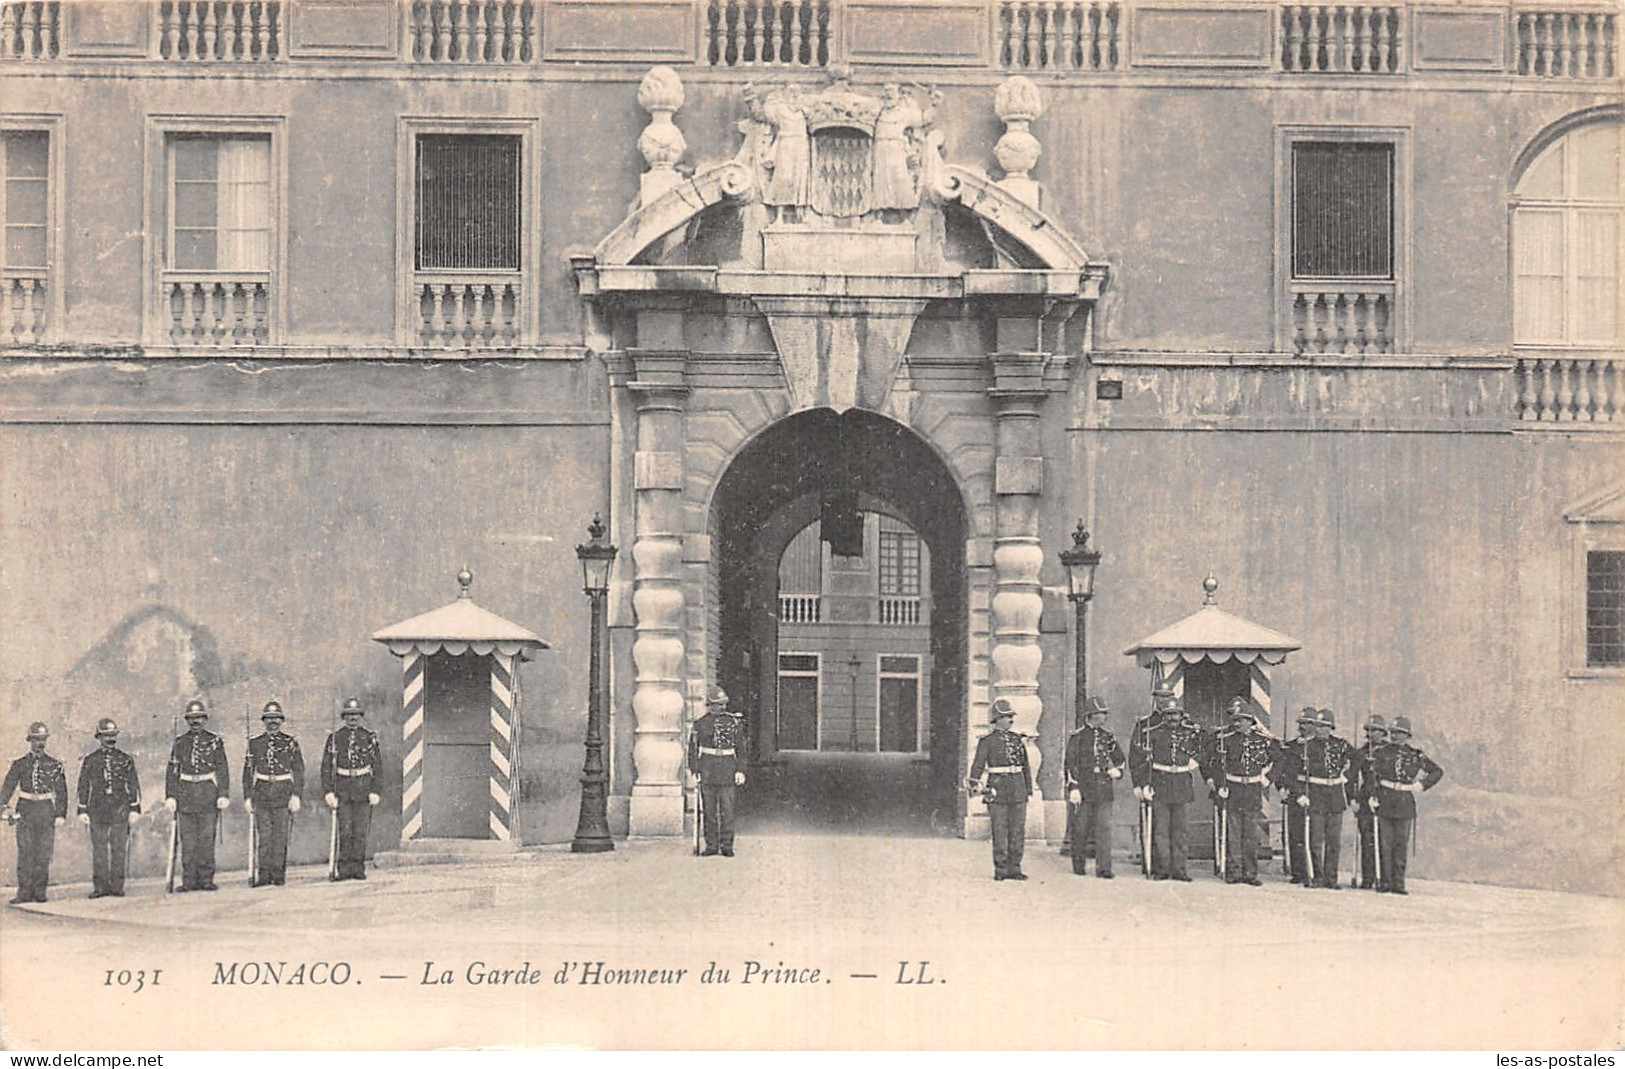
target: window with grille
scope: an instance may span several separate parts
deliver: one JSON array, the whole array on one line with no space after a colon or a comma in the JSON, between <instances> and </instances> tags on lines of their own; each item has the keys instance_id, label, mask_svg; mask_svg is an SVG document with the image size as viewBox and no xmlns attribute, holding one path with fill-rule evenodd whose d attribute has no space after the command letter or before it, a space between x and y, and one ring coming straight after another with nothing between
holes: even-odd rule
<instances>
[{"instance_id":1,"label":"window with grille","mask_svg":"<svg viewBox=\"0 0 1625 1069\"><path fill-rule=\"evenodd\" d=\"M415 269L422 270L520 271L521 267L521 137L506 135L421 134L416 141Z\"/></svg>"},{"instance_id":2,"label":"window with grille","mask_svg":"<svg viewBox=\"0 0 1625 1069\"><path fill-rule=\"evenodd\" d=\"M1586 663L1588 667L1625 667L1625 551L1592 550L1586 554L1586 610L1585 633Z\"/></svg>"},{"instance_id":3,"label":"window with grille","mask_svg":"<svg viewBox=\"0 0 1625 1069\"><path fill-rule=\"evenodd\" d=\"M1371 278L1390 279L1394 274L1394 149L1392 144L1373 142L1296 141L1292 146L1292 276L1297 279Z\"/></svg>"},{"instance_id":4,"label":"window with grille","mask_svg":"<svg viewBox=\"0 0 1625 1069\"><path fill-rule=\"evenodd\" d=\"M0 218L3 222L4 238L0 259L0 267L11 269L28 269L43 270L47 267L49 212L48 187L48 133L44 131L6 131L0 141L0 174L3 178L3 194L0 198Z\"/></svg>"},{"instance_id":5,"label":"window with grille","mask_svg":"<svg viewBox=\"0 0 1625 1069\"><path fill-rule=\"evenodd\" d=\"M169 231L169 266L175 270L268 272L271 262L272 201L271 180L271 145L269 137L177 136L170 138Z\"/></svg>"},{"instance_id":6,"label":"window with grille","mask_svg":"<svg viewBox=\"0 0 1625 1069\"><path fill-rule=\"evenodd\" d=\"M1612 123L1583 127L1560 138L1539 155L1517 183L1513 210L1514 312L1514 342L1527 345L1612 345L1621 339L1621 227L1625 214L1625 198L1622 194L1622 124Z\"/></svg>"}]
</instances>

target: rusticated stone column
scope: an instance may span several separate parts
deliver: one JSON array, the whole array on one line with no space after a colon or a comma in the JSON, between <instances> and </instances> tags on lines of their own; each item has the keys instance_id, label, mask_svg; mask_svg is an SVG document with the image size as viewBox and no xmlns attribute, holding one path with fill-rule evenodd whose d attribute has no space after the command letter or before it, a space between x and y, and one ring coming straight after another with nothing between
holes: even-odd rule
<instances>
[{"instance_id":1,"label":"rusticated stone column","mask_svg":"<svg viewBox=\"0 0 1625 1069\"><path fill-rule=\"evenodd\" d=\"M630 802L629 833L635 837L683 834L683 798L680 777L684 757L682 736L685 701L684 594L681 583L683 555L682 454L686 400L685 353L678 348L639 348L628 350L634 373L627 387L639 398L634 464L634 591L635 634L632 653L636 676L633 697L635 778ZM639 315L639 343L681 344L681 312L644 312Z\"/></svg>"},{"instance_id":2,"label":"rusticated stone column","mask_svg":"<svg viewBox=\"0 0 1625 1069\"><path fill-rule=\"evenodd\" d=\"M1029 736L1029 754L1036 782L1041 757L1036 740L1043 705L1039 691L1039 671L1042 659L1039 632L1043 603L1039 579L1044 556L1039 537L1039 507L1043 481L1039 412L1045 393L1043 385L1045 358L1039 349L1039 322L1036 318L998 322L999 351L991 355L994 386L988 391L996 412L994 591L992 605L991 698L1006 698L1016 710L1015 730ZM1042 835L1043 805L1028 805L1028 834Z\"/></svg>"}]
</instances>

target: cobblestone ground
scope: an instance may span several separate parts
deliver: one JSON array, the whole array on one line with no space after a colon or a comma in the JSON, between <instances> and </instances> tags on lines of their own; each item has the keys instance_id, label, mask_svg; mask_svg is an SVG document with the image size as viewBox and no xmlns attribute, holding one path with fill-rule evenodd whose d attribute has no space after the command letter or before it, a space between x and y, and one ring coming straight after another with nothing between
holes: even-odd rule
<instances>
[{"instance_id":1,"label":"cobblestone ground","mask_svg":"<svg viewBox=\"0 0 1625 1069\"><path fill-rule=\"evenodd\" d=\"M695 858L677 841L628 842L609 855L573 855L560 847L456 864L386 864L365 882L327 883L324 869L294 869L288 887L250 889L233 873L216 893L165 897L153 880L134 883L127 898L87 900L85 886L54 887L50 904L0 910L0 1037L9 1049L534 1046L646 1047L1355 1048L1573 1049L1620 1046L1625 995L1625 904L1616 899L1416 880L1408 897L1301 889L1272 874L1264 887L1227 886L1204 873L1188 884L1146 882L1126 863L1114 882L1075 876L1051 847L1029 849L1026 883L994 882L985 841L806 835L742 838L737 858ZM1004 1007L1008 1024L992 1031L985 1023L991 1006Z\"/></svg>"}]
</instances>

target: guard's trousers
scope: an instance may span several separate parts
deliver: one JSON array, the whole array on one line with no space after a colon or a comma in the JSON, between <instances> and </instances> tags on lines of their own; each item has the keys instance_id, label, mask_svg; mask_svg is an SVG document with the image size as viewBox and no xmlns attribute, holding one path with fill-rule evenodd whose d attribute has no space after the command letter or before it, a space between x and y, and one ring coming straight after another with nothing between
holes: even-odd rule
<instances>
[{"instance_id":1,"label":"guard's trousers","mask_svg":"<svg viewBox=\"0 0 1625 1069\"><path fill-rule=\"evenodd\" d=\"M994 871L996 877L1010 877L1021 873L1024 854L1027 801L1023 800L1015 803L995 802L987 806L990 820Z\"/></svg>"},{"instance_id":2,"label":"guard's trousers","mask_svg":"<svg viewBox=\"0 0 1625 1069\"><path fill-rule=\"evenodd\" d=\"M1356 811L1357 836L1359 840L1360 878L1359 887L1368 889L1374 887L1376 882L1376 854L1374 830L1375 815L1363 806Z\"/></svg>"},{"instance_id":3,"label":"guard's trousers","mask_svg":"<svg viewBox=\"0 0 1625 1069\"><path fill-rule=\"evenodd\" d=\"M193 812L181 811L177 813L182 865L182 887L189 890L197 890L213 883L216 869L215 838L219 812L212 807L204 811Z\"/></svg>"},{"instance_id":4,"label":"guard's trousers","mask_svg":"<svg viewBox=\"0 0 1625 1069\"><path fill-rule=\"evenodd\" d=\"M1188 840L1188 803L1169 804L1152 799L1152 860L1151 871L1153 876L1182 877L1187 874Z\"/></svg>"},{"instance_id":5,"label":"guard's trousers","mask_svg":"<svg viewBox=\"0 0 1625 1069\"><path fill-rule=\"evenodd\" d=\"M255 823L257 866L255 885L284 884L286 877L286 863L291 815L285 806L263 806L256 803L253 819Z\"/></svg>"},{"instance_id":6,"label":"guard's trousers","mask_svg":"<svg viewBox=\"0 0 1625 1069\"><path fill-rule=\"evenodd\" d=\"M365 879L366 853L370 831L371 806L364 795L358 800L340 798L337 810L337 834L336 875L338 879ZM284 858L286 846L284 839Z\"/></svg>"},{"instance_id":7,"label":"guard's trousers","mask_svg":"<svg viewBox=\"0 0 1625 1069\"><path fill-rule=\"evenodd\" d=\"M1316 883L1324 888L1337 886L1341 849L1341 825L1343 814L1342 810L1318 812L1311 809L1309 820L1309 846L1312 857Z\"/></svg>"},{"instance_id":8,"label":"guard's trousers","mask_svg":"<svg viewBox=\"0 0 1625 1069\"><path fill-rule=\"evenodd\" d=\"M113 822L100 822L93 820L89 827L92 847L93 890L104 895L123 895L126 875L129 839L129 824L124 820Z\"/></svg>"},{"instance_id":9,"label":"guard's trousers","mask_svg":"<svg viewBox=\"0 0 1625 1069\"><path fill-rule=\"evenodd\" d=\"M1260 800L1257 793L1241 793L1232 787L1232 794L1225 805L1226 833L1225 849L1226 853L1225 878L1231 880L1249 880L1257 878L1258 818Z\"/></svg>"},{"instance_id":10,"label":"guard's trousers","mask_svg":"<svg viewBox=\"0 0 1625 1069\"><path fill-rule=\"evenodd\" d=\"M1385 891L1406 891L1406 867L1414 819L1395 819L1383 816L1379 812L1376 817L1380 823L1382 874L1383 879L1377 889Z\"/></svg>"},{"instance_id":11,"label":"guard's trousers","mask_svg":"<svg viewBox=\"0 0 1625 1069\"><path fill-rule=\"evenodd\" d=\"M1112 874L1113 829L1112 824L1113 799L1108 798L1102 801L1085 800L1075 806L1076 814L1074 819L1071 846L1073 872L1081 873L1085 871L1087 845L1093 840L1097 874Z\"/></svg>"},{"instance_id":12,"label":"guard's trousers","mask_svg":"<svg viewBox=\"0 0 1625 1069\"><path fill-rule=\"evenodd\" d=\"M16 825L18 901L23 902L45 902L51 861L54 853L55 811L52 802L19 800L17 807L19 819Z\"/></svg>"},{"instance_id":13,"label":"guard's trousers","mask_svg":"<svg viewBox=\"0 0 1625 1069\"><path fill-rule=\"evenodd\" d=\"M737 789L733 783L708 784L702 781L701 786L704 832L707 850L733 850L735 833L735 808Z\"/></svg>"}]
</instances>

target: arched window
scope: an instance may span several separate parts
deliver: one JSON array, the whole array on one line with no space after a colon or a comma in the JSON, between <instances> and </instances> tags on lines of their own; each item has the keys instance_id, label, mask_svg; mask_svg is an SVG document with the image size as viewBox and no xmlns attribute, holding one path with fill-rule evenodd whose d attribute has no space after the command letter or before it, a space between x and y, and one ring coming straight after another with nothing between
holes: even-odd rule
<instances>
[{"instance_id":1,"label":"arched window","mask_svg":"<svg viewBox=\"0 0 1625 1069\"><path fill-rule=\"evenodd\" d=\"M1621 247L1622 212L1621 169L1622 125L1617 121L1584 125L1565 134L1542 151L1519 179L1513 198L1514 340L1519 346L1610 347L1621 342Z\"/></svg>"}]
</instances>

